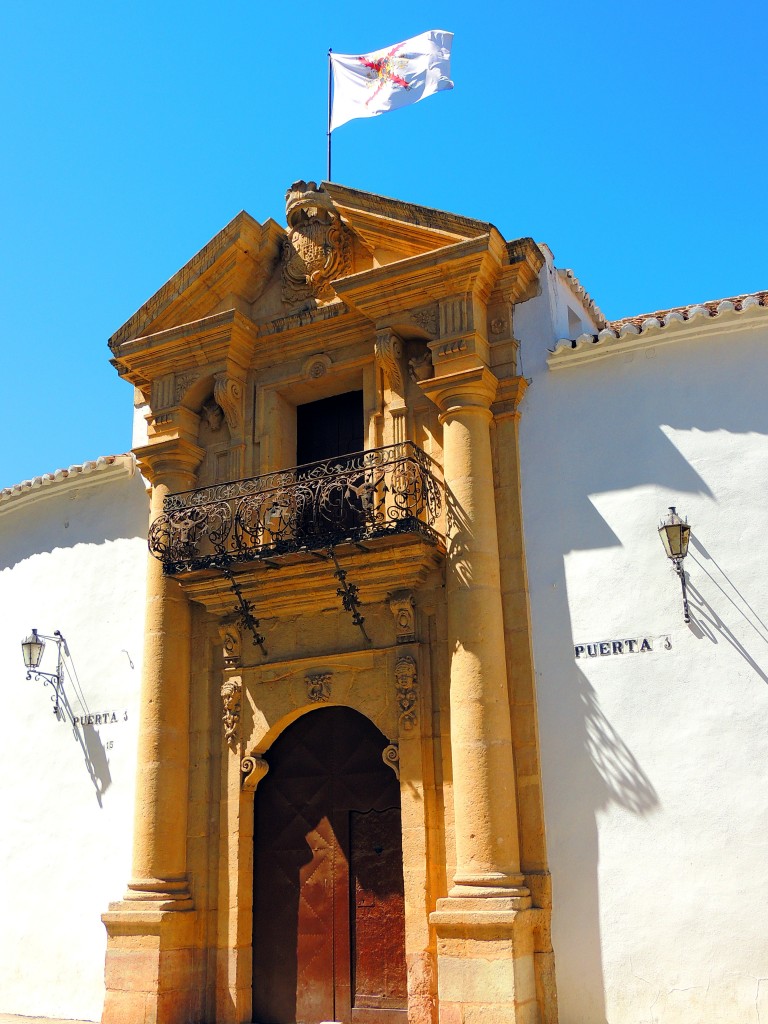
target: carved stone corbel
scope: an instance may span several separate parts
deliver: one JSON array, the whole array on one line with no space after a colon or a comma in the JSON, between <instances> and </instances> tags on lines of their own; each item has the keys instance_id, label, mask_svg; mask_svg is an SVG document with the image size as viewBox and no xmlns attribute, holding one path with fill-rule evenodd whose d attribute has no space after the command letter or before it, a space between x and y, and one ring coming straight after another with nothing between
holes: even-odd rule
<instances>
[{"instance_id":1,"label":"carved stone corbel","mask_svg":"<svg viewBox=\"0 0 768 1024\"><path fill-rule=\"evenodd\" d=\"M244 791L254 791L259 783L266 775L269 769L269 764L261 757L257 755L243 757L241 764L242 786Z\"/></svg>"},{"instance_id":2,"label":"carved stone corbel","mask_svg":"<svg viewBox=\"0 0 768 1024\"><path fill-rule=\"evenodd\" d=\"M245 390L243 381L225 372L217 373L214 379L214 399L223 411L232 439L242 437L244 418L244 400Z\"/></svg>"},{"instance_id":3,"label":"carved stone corbel","mask_svg":"<svg viewBox=\"0 0 768 1024\"><path fill-rule=\"evenodd\" d=\"M396 691L399 713L399 724L406 731L413 729L417 720L417 712L416 708L418 696L417 669L415 659L409 655L402 655L397 661L395 667Z\"/></svg>"},{"instance_id":4,"label":"carved stone corbel","mask_svg":"<svg viewBox=\"0 0 768 1024\"><path fill-rule=\"evenodd\" d=\"M241 659L241 648L242 640L239 628L233 623L227 623L219 625L218 629L223 651L224 664L226 669L235 669L240 667Z\"/></svg>"},{"instance_id":5,"label":"carved stone corbel","mask_svg":"<svg viewBox=\"0 0 768 1024\"><path fill-rule=\"evenodd\" d=\"M391 593L389 599L389 606L395 620L396 640L398 644L410 643L416 641L415 626L415 603L413 592L409 590L402 590Z\"/></svg>"},{"instance_id":6,"label":"carved stone corbel","mask_svg":"<svg viewBox=\"0 0 768 1024\"><path fill-rule=\"evenodd\" d=\"M229 679L222 684L221 693L223 710L222 719L224 726L224 734L226 741L234 745L237 742L241 708L242 684L238 679Z\"/></svg>"},{"instance_id":7,"label":"carved stone corbel","mask_svg":"<svg viewBox=\"0 0 768 1024\"><path fill-rule=\"evenodd\" d=\"M402 398L404 394L404 375L402 365L404 350L403 342L392 330L386 328L377 331L374 350L376 360L382 368L392 391Z\"/></svg>"}]
</instances>

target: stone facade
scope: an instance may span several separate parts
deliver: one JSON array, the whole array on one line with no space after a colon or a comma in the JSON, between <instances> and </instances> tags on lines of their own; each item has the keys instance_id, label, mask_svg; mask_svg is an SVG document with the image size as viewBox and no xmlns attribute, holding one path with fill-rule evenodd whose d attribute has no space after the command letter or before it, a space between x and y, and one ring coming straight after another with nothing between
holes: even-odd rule
<instances>
[{"instance_id":1,"label":"stone facade","mask_svg":"<svg viewBox=\"0 0 768 1024\"><path fill-rule=\"evenodd\" d=\"M517 474L517 403L526 385L517 374L511 310L534 293L544 256L529 239L509 247L492 226L330 185L298 182L287 193L288 232L240 216L111 339L116 367L143 395L149 432L135 452L153 490L149 584L133 868L126 895L103 916L109 936L104 1021L251 1020L254 802L274 742L297 718L325 705L354 708L377 726L400 783L409 1021L555 1021L549 905L523 555L519 531L497 530L497 508L520 522ZM368 531L296 546L298 477L285 472L297 463L297 405L354 392L362 393L362 449L371 453L343 483ZM253 479L233 492L218 482ZM172 497L197 486L198 499Z\"/></svg>"}]
</instances>

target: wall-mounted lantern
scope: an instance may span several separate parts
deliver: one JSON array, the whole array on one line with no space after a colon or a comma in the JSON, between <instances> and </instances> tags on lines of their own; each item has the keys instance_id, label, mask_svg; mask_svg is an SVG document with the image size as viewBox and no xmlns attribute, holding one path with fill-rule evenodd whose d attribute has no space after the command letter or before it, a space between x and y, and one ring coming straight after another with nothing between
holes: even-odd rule
<instances>
[{"instance_id":1,"label":"wall-mounted lantern","mask_svg":"<svg viewBox=\"0 0 768 1024\"><path fill-rule=\"evenodd\" d=\"M24 662L27 671L26 680L31 680L33 676L43 680L45 686L50 684L54 691L51 697L54 705L53 712L60 721L63 717L60 704L60 699L63 694L63 654L68 654L66 641L58 630L51 636L40 635L35 628L31 633L21 644ZM57 644L57 664L55 673L43 672L39 668L44 653L46 640L51 641Z\"/></svg>"},{"instance_id":2,"label":"wall-mounted lantern","mask_svg":"<svg viewBox=\"0 0 768 1024\"><path fill-rule=\"evenodd\" d=\"M683 599L684 621L689 624L690 619L685 574L682 563L688 552L688 545L691 528L687 521L680 518L674 506L670 506L668 516L661 521L658 531L667 556L672 561L673 566L681 581Z\"/></svg>"}]
</instances>

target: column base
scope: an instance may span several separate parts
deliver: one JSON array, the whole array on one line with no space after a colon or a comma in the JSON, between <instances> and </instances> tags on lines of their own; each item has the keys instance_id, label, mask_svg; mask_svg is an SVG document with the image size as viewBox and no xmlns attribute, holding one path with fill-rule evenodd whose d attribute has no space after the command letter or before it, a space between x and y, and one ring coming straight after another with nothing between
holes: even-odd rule
<instances>
[{"instance_id":1,"label":"column base","mask_svg":"<svg viewBox=\"0 0 768 1024\"><path fill-rule=\"evenodd\" d=\"M192 909L168 909L131 898L111 904L107 913L101 915L108 935L105 969L106 995L101 1024L189 1024L203 1019L204 963L196 945L198 914Z\"/></svg>"},{"instance_id":2,"label":"column base","mask_svg":"<svg viewBox=\"0 0 768 1024\"><path fill-rule=\"evenodd\" d=\"M438 900L436 910L429 917L437 935L439 1024L539 1024L540 1016L537 1000L534 964L534 928L537 917L536 911L530 910L530 896L499 896L497 889L493 897L450 897Z\"/></svg>"}]
</instances>

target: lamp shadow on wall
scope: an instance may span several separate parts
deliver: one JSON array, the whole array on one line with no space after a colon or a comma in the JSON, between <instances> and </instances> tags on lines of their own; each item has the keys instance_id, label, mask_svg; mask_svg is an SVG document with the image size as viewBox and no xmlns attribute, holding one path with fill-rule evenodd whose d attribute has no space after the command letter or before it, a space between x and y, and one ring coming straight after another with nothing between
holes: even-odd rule
<instances>
[{"instance_id":1,"label":"lamp shadow on wall","mask_svg":"<svg viewBox=\"0 0 768 1024\"><path fill-rule=\"evenodd\" d=\"M768 684L768 675L742 642L707 600L688 574L686 574L691 619L690 626L691 632L700 639L705 638L716 644L722 639L729 644L764 682ZM689 551L689 555L701 571L706 574L717 589L752 629L760 643L768 649L768 628L758 614L700 542L691 535L691 546L695 547L700 557ZM705 560L711 562L716 572L745 607L739 607L733 596L704 564Z\"/></svg>"},{"instance_id":2,"label":"lamp shadow on wall","mask_svg":"<svg viewBox=\"0 0 768 1024\"><path fill-rule=\"evenodd\" d=\"M94 727L85 725L80 728L75 722L75 718L66 692L63 687L60 694L60 703L64 715L72 728L73 736L80 746L88 776L94 788L96 799L100 808L103 807L102 799L104 794L111 784L111 775L105 749L98 733Z\"/></svg>"}]
</instances>

